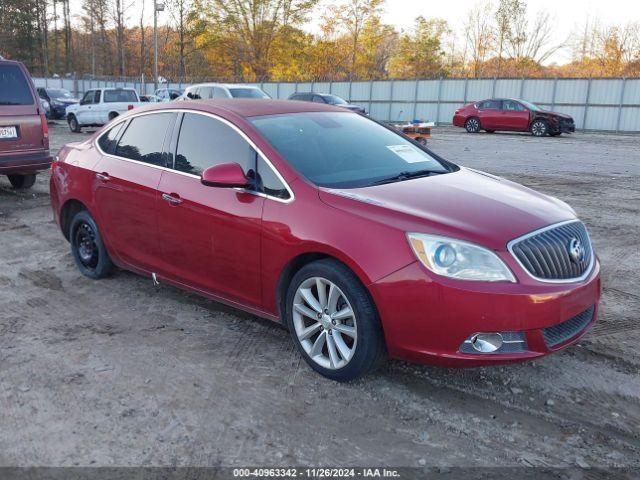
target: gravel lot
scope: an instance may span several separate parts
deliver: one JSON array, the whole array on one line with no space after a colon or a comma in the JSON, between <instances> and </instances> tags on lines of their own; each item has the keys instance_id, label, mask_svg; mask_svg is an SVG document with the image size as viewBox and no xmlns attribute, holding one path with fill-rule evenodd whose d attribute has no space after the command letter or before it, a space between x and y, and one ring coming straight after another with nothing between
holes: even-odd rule
<instances>
[{"instance_id":1,"label":"gravel lot","mask_svg":"<svg viewBox=\"0 0 640 480\"><path fill-rule=\"evenodd\" d=\"M245 465L404 466L640 466L640 272L640 137L587 134L538 139L522 134L469 135L450 128L437 129L430 147L450 160L512 179L569 202L586 222L603 265L604 295L600 321L580 344L536 362L496 368L451 371L390 361L381 371L353 384L336 384L313 373L299 357L286 331L277 325L165 285L155 288L151 281L123 271L97 283L80 275L70 256L68 245L52 220L48 196L48 174L41 175L33 191L14 193L5 177L0 177L0 465L156 465L241 466ZM87 135L71 135L62 123L51 125L52 150Z\"/></svg>"}]
</instances>

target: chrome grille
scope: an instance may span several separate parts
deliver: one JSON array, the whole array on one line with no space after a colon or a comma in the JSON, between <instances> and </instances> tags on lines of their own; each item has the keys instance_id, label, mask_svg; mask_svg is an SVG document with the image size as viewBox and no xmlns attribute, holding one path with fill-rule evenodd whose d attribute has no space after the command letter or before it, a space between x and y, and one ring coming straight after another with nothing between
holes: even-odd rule
<instances>
[{"instance_id":1,"label":"chrome grille","mask_svg":"<svg viewBox=\"0 0 640 480\"><path fill-rule=\"evenodd\" d=\"M593 261L593 254L590 240L585 227L580 221L571 221L542 229L510 242L508 248L524 269L534 277L544 281L566 282L580 279L588 274ZM570 249L577 239L585 250L582 259L571 258Z\"/></svg>"},{"instance_id":2,"label":"chrome grille","mask_svg":"<svg viewBox=\"0 0 640 480\"><path fill-rule=\"evenodd\" d=\"M545 342L548 347L554 347L567 341L576 336L586 328L592 320L594 314L595 306L592 307L562 323L542 330Z\"/></svg>"}]
</instances>

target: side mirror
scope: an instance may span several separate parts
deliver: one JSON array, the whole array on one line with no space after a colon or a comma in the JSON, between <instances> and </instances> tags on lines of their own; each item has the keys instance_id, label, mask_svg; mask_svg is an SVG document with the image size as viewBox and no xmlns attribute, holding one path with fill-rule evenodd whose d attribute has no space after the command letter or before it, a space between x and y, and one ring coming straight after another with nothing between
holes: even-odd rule
<instances>
[{"instance_id":1,"label":"side mirror","mask_svg":"<svg viewBox=\"0 0 640 480\"><path fill-rule=\"evenodd\" d=\"M226 163L207 168L201 175L201 183L206 186L225 188L243 188L248 186L249 182L241 166L237 163Z\"/></svg>"}]
</instances>

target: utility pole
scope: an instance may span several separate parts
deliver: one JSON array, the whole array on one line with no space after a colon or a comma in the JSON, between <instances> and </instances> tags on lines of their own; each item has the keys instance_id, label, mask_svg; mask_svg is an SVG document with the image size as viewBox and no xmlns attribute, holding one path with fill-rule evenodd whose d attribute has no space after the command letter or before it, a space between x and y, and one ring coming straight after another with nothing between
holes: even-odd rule
<instances>
[{"instance_id":1,"label":"utility pole","mask_svg":"<svg viewBox=\"0 0 640 480\"><path fill-rule=\"evenodd\" d=\"M154 0L154 70L154 94L158 87L158 48L157 25L157 13L164 10L165 6L164 3L160 3L156 0Z\"/></svg>"}]
</instances>

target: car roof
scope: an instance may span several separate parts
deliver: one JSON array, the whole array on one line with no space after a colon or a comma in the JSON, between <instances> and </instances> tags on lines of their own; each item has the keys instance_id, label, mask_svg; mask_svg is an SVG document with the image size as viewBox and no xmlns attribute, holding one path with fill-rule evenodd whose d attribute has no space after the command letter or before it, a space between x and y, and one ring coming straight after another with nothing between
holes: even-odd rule
<instances>
[{"instance_id":1,"label":"car roof","mask_svg":"<svg viewBox=\"0 0 640 480\"><path fill-rule=\"evenodd\" d=\"M223 110L241 117L249 117L282 114L309 112L331 112L350 113L346 109L325 104L291 100L253 99L218 99L214 100L191 100L188 102L170 102L149 107L145 107L145 111L156 110L165 110L174 109L178 110L189 109L198 110L212 113L216 113Z\"/></svg>"}]
</instances>

